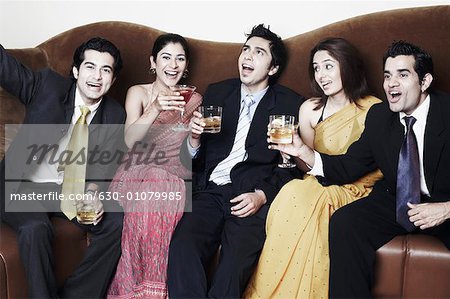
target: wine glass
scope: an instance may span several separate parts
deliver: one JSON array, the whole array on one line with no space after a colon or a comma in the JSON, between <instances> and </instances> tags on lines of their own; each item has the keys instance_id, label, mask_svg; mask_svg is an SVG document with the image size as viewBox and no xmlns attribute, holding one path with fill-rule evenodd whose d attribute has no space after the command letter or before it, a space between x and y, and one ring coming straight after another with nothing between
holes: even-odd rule
<instances>
[{"instance_id":1,"label":"wine glass","mask_svg":"<svg viewBox=\"0 0 450 299\"><path fill-rule=\"evenodd\" d=\"M175 85L171 87L171 91L179 92L182 97L183 95L183 100L187 103L190 99L194 92L196 88L195 86L191 85ZM180 112L180 119L178 123L172 128L175 131L189 131L189 127L183 123L184 110Z\"/></svg>"},{"instance_id":2,"label":"wine glass","mask_svg":"<svg viewBox=\"0 0 450 299\"><path fill-rule=\"evenodd\" d=\"M270 142L280 144L291 144L293 141L293 135L298 127L295 123L295 117L290 115L269 115L269 134ZM290 156L288 159L285 154L281 153L282 157L282 163L278 164L278 167L283 168L293 168L297 165L291 161Z\"/></svg>"}]
</instances>

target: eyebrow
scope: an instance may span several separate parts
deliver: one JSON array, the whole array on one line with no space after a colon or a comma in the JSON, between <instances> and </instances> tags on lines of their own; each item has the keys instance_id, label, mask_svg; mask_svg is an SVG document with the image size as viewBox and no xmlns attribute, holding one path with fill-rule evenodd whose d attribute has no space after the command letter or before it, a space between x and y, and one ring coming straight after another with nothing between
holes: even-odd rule
<instances>
[{"instance_id":1,"label":"eyebrow","mask_svg":"<svg viewBox=\"0 0 450 299\"><path fill-rule=\"evenodd\" d=\"M337 61L331 58L327 58L321 61L324 62L335 62ZM314 61L313 63L315 63Z\"/></svg>"},{"instance_id":2,"label":"eyebrow","mask_svg":"<svg viewBox=\"0 0 450 299\"><path fill-rule=\"evenodd\" d=\"M172 54L167 52L163 52L159 55L167 55L172 56ZM185 58L186 54L177 54L174 56L178 56L176 57L180 56L184 56Z\"/></svg>"},{"instance_id":3,"label":"eyebrow","mask_svg":"<svg viewBox=\"0 0 450 299\"><path fill-rule=\"evenodd\" d=\"M90 61L86 61L82 63L85 65L87 65L88 64L93 66L97 66L98 65ZM103 68L108 68L112 70L113 70L113 67L109 65L104 65L100 67Z\"/></svg>"},{"instance_id":4,"label":"eyebrow","mask_svg":"<svg viewBox=\"0 0 450 299\"><path fill-rule=\"evenodd\" d=\"M264 52L265 53L267 53L266 49L265 49L261 47L255 47L255 48Z\"/></svg>"},{"instance_id":5,"label":"eyebrow","mask_svg":"<svg viewBox=\"0 0 450 299\"><path fill-rule=\"evenodd\" d=\"M399 69L395 71L399 73L403 72L406 72L410 73L412 72L408 69ZM392 73L388 70L384 70L384 73L390 73L388 74Z\"/></svg>"},{"instance_id":6,"label":"eyebrow","mask_svg":"<svg viewBox=\"0 0 450 299\"><path fill-rule=\"evenodd\" d=\"M257 46L256 46L253 48L263 51L264 53L268 53L267 50L261 47ZM251 48L253 47L247 44L244 44L242 48L243 49L247 48Z\"/></svg>"},{"instance_id":7,"label":"eyebrow","mask_svg":"<svg viewBox=\"0 0 450 299\"><path fill-rule=\"evenodd\" d=\"M330 59L332 58L328 58L320 62L317 62L313 61L313 65L316 64L327 62L331 62L336 63L336 60Z\"/></svg>"}]
</instances>

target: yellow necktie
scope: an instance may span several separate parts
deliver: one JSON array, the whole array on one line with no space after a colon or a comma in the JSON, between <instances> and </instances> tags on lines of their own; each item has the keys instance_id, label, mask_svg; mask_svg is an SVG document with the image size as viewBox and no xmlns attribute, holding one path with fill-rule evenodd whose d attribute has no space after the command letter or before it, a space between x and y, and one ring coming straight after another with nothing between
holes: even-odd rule
<instances>
[{"instance_id":1,"label":"yellow necktie","mask_svg":"<svg viewBox=\"0 0 450 299\"><path fill-rule=\"evenodd\" d=\"M91 112L87 106L80 106L81 114L74 126L69 143L66 150L70 151L72 159L78 157L77 161L72 161L64 166L64 178L62 188L62 193L64 196L60 206L61 210L67 217L70 220L77 216L76 207L70 199L69 201L69 195L73 194L73 199L75 199L76 194L84 194L86 170L86 163L88 148L89 129L86 120L86 116Z\"/></svg>"}]
</instances>

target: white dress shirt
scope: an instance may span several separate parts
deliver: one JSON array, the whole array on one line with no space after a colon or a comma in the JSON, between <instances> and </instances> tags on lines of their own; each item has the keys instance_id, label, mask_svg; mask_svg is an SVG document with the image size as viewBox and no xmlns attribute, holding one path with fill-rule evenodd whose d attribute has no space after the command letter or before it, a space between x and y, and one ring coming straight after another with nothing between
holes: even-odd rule
<instances>
[{"instance_id":1,"label":"white dress shirt","mask_svg":"<svg viewBox=\"0 0 450 299\"><path fill-rule=\"evenodd\" d=\"M45 157L42 161L42 163L35 168L32 172L25 174L24 179L29 180L33 182L40 183L53 183L62 184L64 177L64 171L58 171L59 163L50 163L50 159L52 152L51 150ZM71 124L74 125L78 119L81 115L80 106L87 106L91 112L87 115L86 120L88 124L90 124L98 109L100 105L102 100L92 105L86 105L82 99L79 93L78 89L76 89L75 96L75 103L74 112L72 116ZM66 135L60 139L57 153L54 157L60 157L61 152L65 150L70 140L70 138L73 128L71 125Z\"/></svg>"}]
</instances>

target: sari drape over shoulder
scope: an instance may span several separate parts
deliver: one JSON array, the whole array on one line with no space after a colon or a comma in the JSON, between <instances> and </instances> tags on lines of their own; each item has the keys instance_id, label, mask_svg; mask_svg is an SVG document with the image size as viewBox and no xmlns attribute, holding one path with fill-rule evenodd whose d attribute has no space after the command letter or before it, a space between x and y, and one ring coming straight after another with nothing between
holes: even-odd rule
<instances>
[{"instance_id":1,"label":"sari drape over shoulder","mask_svg":"<svg viewBox=\"0 0 450 299\"><path fill-rule=\"evenodd\" d=\"M306 175L302 180L298 179L291 181L282 188L270 207L266 225L267 238L257 267L245 293L245 298L324 298L328 297L329 258L328 251L328 230L329 220L333 212L344 205L366 196L370 193L375 182L382 177L382 173L378 170L366 175L353 183L340 186L335 185L327 186L322 186L314 176ZM315 128L314 148L319 152L331 155L343 154L354 141L358 140L364 128L364 123L367 112L373 104L381 101L375 97L366 97L358 102L359 106L352 103L318 124Z\"/></svg>"}]
</instances>

